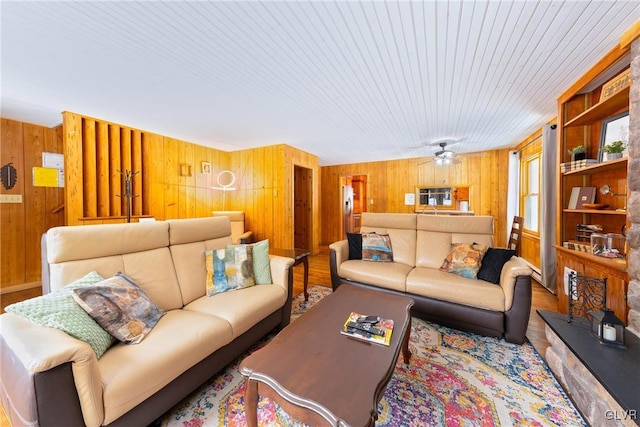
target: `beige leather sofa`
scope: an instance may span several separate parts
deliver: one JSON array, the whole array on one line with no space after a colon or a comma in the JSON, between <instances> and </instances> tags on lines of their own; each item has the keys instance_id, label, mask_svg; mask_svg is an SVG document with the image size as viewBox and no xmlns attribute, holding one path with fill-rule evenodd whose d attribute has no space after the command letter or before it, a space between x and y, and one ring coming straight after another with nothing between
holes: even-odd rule
<instances>
[{"instance_id":1,"label":"beige leather sofa","mask_svg":"<svg viewBox=\"0 0 640 427\"><path fill-rule=\"evenodd\" d=\"M225 216L146 223L61 227L50 229L45 236L50 280L43 288L54 291L94 270L104 277L109 277L120 271L132 278L165 313L147 337L137 345L115 344L98 360L89 345L57 329L39 326L10 313L0 315L0 393L4 409L14 426L145 426L152 422L270 331L287 325L290 319L292 283L292 259L270 256L272 283L221 293L208 298L205 294L205 250L225 247L232 242L229 219Z\"/></svg>"},{"instance_id":2,"label":"beige leather sofa","mask_svg":"<svg viewBox=\"0 0 640 427\"><path fill-rule=\"evenodd\" d=\"M493 247L493 216L440 216L413 214L363 213L361 233L372 232L389 234L393 252L393 262L375 262L349 259L349 248L347 239L330 244L330 264L333 289L345 283L369 287L393 293L407 294L415 300L413 314L426 319L457 328L491 336L504 337L507 341L520 343L524 341L531 305L531 269L515 256L503 266L498 285L480 280L471 279L439 270L453 243L478 243Z\"/></svg>"}]
</instances>

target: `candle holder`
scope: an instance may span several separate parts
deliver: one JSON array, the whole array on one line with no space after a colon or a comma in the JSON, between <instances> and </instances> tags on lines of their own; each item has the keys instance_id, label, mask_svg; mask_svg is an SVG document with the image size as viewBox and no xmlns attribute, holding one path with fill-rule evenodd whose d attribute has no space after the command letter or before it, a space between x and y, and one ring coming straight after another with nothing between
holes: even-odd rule
<instances>
[{"instance_id":1,"label":"candle holder","mask_svg":"<svg viewBox=\"0 0 640 427\"><path fill-rule=\"evenodd\" d=\"M591 312L591 334L598 339L601 344L613 346L621 348L626 348L625 341L625 326L623 322L615 316L612 310L604 309L600 311Z\"/></svg>"}]
</instances>

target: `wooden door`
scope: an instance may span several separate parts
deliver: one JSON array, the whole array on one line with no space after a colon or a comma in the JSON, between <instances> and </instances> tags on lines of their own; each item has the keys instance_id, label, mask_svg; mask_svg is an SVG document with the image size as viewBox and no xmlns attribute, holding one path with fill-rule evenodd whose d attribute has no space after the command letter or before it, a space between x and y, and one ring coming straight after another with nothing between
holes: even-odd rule
<instances>
[{"instance_id":1,"label":"wooden door","mask_svg":"<svg viewBox=\"0 0 640 427\"><path fill-rule=\"evenodd\" d=\"M312 217L312 207L311 203L312 197L312 187L313 181L312 170L299 166L294 166L294 244L295 248L304 249L311 249Z\"/></svg>"}]
</instances>

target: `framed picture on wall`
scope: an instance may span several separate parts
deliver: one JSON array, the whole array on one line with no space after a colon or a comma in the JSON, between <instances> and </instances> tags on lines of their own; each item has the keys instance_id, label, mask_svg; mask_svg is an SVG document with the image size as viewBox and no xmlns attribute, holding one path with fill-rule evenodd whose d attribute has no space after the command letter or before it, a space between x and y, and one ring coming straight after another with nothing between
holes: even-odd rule
<instances>
[{"instance_id":1,"label":"framed picture on wall","mask_svg":"<svg viewBox=\"0 0 640 427\"><path fill-rule=\"evenodd\" d=\"M201 173L204 174L211 174L212 167L210 162L201 162Z\"/></svg>"},{"instance_id":2,"label":"framed picture on wall","mask_svg":"<svg viewBox=\"0 0 640 427\"><path fill-rule=\"evenodd\" d=\"M598 161L601 162L605 160L604 157L605 152L603 150L604 146L616 141L622 141L625 148L622 156L624 157L628 155L629 130L629 111L622 113L603 120L598 154Z\"/></svg>"}]
</instances>

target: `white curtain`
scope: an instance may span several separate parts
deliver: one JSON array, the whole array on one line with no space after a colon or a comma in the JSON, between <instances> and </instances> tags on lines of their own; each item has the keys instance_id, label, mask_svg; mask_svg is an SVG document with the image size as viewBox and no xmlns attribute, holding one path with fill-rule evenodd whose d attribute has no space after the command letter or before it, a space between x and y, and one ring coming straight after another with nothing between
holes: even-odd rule
<instances>
[{"instance_id":1,"label":"white curtain","mask_svg":"<svg viewBox=\"0 0 640 427\"><path fill-rule=\"evenodd\" d=\"M514 216L519 215L519 203L520 189L519 185L520 171L520 151L509 151L508 177L507 200L507 211L505 224L507 224L506 230L507 236L507 243L509 240L511 228Z\"/></svg>"},{"instance_id":2,"label":"white curtain","mask_svg":"<svg viewBox=\"0 0 640 427\"><path fill-rule=\"evenodd\" d=\"M545 125L543 128L542 139L542 160L540 202L540 245L541 267L542 284L553 293L556 293L556 250L552 246L555 242L556 206L556 187L557 146L556 125Z\"/></svg>"}]
</instances>

